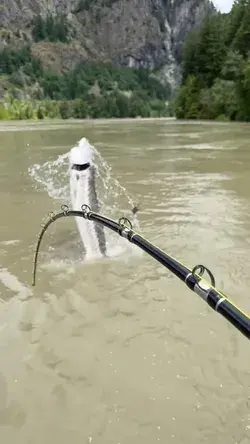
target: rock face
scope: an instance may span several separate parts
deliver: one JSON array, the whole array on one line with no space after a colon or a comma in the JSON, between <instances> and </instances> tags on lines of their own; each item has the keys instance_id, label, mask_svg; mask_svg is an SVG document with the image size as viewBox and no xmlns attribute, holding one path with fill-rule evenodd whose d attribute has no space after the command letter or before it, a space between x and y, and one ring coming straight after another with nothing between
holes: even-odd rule
<instances>
[{"instance_id":1,"label":"rock face","mask_svg":"<svg viewBox=\"0 0 250 444\"><path fill-rule=\"evenodd\" d=\"M62 61L62 65L68 69L74 66L78 60L109 61L118 66L145 67L160 70L162 77L166 79L174 86L178 80L181 49L182 44L188 32L195 27L199 27L207 13L213 13L215 6L208 0L1 0L0 11L1 39L2 43L13 43L18 44L19 39L33 42L33 49L37 56L39 52L32 40L31 34L32 20L38 13L45 17L49 11L54 14L65 14L74 38L65 52L67 59L67 63ZM48 43L44 43L37 48L42 47L41 56L42 61L46 64L46 59L43 60L43 54L50 54L50 65L51 63L51 51L56 53L57 43L53 47ZM49 50L46 51L46 45L50 45Z\"/></svg>"}]
</instances>

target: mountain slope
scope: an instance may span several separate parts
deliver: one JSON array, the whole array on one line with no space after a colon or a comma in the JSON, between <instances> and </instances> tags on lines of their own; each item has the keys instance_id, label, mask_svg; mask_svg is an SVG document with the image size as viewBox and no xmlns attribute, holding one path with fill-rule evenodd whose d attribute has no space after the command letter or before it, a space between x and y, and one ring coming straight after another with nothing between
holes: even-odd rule
<instances>
[{"instance_id":1,"label":"mountain slope","mask_svg":"<svg viewBox=\"0 0 250 444\"><path fill-rule=\"evenodd\" d=\"M98 62L110 62L115 66L141 67L160 70L161 78L167 80L174 88L180 79L179 66L182 43L190 30L201 25L206 14L215 11L212 3L208 0L83 0L2 0L0 8L1 38L1 45L9 45L20 46L24 43L30 43L32 52L35 56L39 57L44 67L58 72L73 69L78 62L82 60ZM43 41L35 42L34 35L34 19L40 15L45 19L48 13L63 19L68 32L68 43Z\"/></svg>"}]
</instances>

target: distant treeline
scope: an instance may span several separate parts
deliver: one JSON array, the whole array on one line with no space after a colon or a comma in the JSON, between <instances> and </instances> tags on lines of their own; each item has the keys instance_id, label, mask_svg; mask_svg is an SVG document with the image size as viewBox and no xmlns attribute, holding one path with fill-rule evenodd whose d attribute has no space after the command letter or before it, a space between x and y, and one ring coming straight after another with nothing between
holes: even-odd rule
<instances>
[{"instance_id":1,"label":"distant treeline","mask_svg":"<svg viewBox=\"0 0 250 444\"><path fill-rule=\"evenodd\" d=\"M5 101L0 102L0 120L15 120L60 118L65 119L73 118L77 119L94 118L117 118L153 117L162 117L169 116L170 112L164 102L157 100L153 100L148 103L144 103L141 99L135 96L128 98L120 93L113 93L107 97L99 97L89 96L88 100L79 99L62 101L48 100L20 100L16 99L11 96L6 97Z\"/></svg>"},{"instance_id":2,"label":"distant treeline","mask_svg":"<svg viewBox=\"0 0 250 444\"><path fill-rule=\"evenodd\" d=\"M182 68L183 77L181 87L176 97L174 108L177 119L214 119L250 121L250 0L236 0L229 14L218 14L208 17L200 30L193 31L186 40L183 53Z\"/></svg>"},{"instance_id":3,"label":"distant treeline","mask_svg":"<svg viewBox=\"0 0 250 444\"><path fill-rule=\"evenodd\" d=\"M0 54L0 76L7 77L10 84L9 93L15 98L16 94L15 90L24 91L32 91L32 99L23 101L15 101L15 110L13 115L11 102L8 98L7 108L2 106L1 115L16 116L16 109L20 106L20 118L27 118L32 114L31 107L40 119L51 115L66 118L72 117L76 118L121 117L134 117L139 116L146 117L150 116L157 117L169 115L169 110L166 104L171 92L170 88L161 84L158 79L145 69L119 68L108 65L91 64L83 62L79 64L71 71L60 75L43 69L40 61L33 56L29 47L25 47L20 50L11 49L7 47ZM31 104L37 101L41 102L39 108Z\"/></svg>"}]
</instances>

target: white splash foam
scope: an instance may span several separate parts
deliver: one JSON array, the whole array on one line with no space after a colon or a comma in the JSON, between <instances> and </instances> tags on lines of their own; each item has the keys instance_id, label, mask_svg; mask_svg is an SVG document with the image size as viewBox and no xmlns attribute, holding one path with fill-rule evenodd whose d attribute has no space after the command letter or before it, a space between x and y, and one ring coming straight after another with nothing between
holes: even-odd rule
<instances>
[{"instance_id":1,"label":"white splash foam","mask_svg":"<svg viewBox=\"0 0 250 444\"><path fill-rule=\"evenodd\" d=\"M25 285L19 281L17 277L11 273L6 269L0 269L0 282L7 288L18 295L18 296L22 298L26 298L28 296L32 295L32 293L30 289Z\"/></svg>"},{"instance_id":2,"label":"white splash foam","mask_svg":"<svg viewBox=\"0 0 250 444\"><path fill-rule=\"evenodd\" d=\"M86 138L82 138L69 152L58 156L57 160L50 160L41 165L35 164L29 168L29 173L31 177L35 182L37 191L46 191L50 197L54 199L56 209L58 209L58 200L70 206L71 208L71 203L69 173L69 166L73 159L74 163L87 163L90 159L96 169L96 180L98 199L101 207L100 212L105 215L116 220L122 216L128 217L136 230L140 226L136 215L132 215L131 210L134 205L133 199L129 196L126 190L114 176L110 166L103 158L99 152ZM124 239L107 229L105 229L106 240L108 247L108 257L117 257L118 255L131 254L142 255L141 251ZM78 264L79 258L76 261Z\"/></svg>"},{"instance_id":3,"label":"white splash foam","mask_svg":"<svg viewBox=\"0 0 250 444\"><path fill-rule=\"evenodd\" d=\"M68 152L63 155L59 155L57 159L53 161L48 161L41 165L39 164L35 164L28 169L29 173L32 178L45 189L50 197L54 199L63 201L65 203L69 203L69 192L68 169ZM37 191L41 191L41 188L37 186Z\"/></svg>"},{"instance_id":4,"label":"white splash foam","mask_svg":"<svg viewBox=\"0 0 250 444\"><path fill-rule=\"evenodd\" d=\"M93 152L93 148L90 144L86 138L82 138L75 147L73 147L70 151L69 156L70 164L72 165L74 164L81 165L92 162Z\"/></svg>"}]
</instances>

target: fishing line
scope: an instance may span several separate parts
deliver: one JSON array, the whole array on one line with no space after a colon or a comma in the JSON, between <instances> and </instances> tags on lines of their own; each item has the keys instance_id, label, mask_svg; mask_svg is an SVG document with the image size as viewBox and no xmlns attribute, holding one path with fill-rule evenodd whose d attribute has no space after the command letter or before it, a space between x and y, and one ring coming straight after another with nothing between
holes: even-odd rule
<instances>
[{"instance_id":1,"label":"fishing line","mask_svg":"<svg viewBox=\"0 0 250 444\"><path fill-rule=\"evenodd\" d=\"M60 213L49 213L49 219L46 223L42 225L42 230L39 235L34 258L33 278L32 285L35 286L39 250L43 236L51 224L60 218L69 217L81 217L88 220L96 222L115 232L132 243L136 245L159 262L186 284L188 288L197 294L213 309L222 315L244 335L250 340L250 317L240 309L222 292L215 288L215 279L211 271L203 265L198 265L191 269L186 266L173 257L163 251L134 231L130 220L124 217L120 218L117 222L100 214L92 212L88 205L83 205L80 211L70 210L67 205L62 205ZM205 272L209 275L210 282L203 277Z\"/></svg>"}]
</instances>

